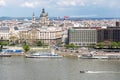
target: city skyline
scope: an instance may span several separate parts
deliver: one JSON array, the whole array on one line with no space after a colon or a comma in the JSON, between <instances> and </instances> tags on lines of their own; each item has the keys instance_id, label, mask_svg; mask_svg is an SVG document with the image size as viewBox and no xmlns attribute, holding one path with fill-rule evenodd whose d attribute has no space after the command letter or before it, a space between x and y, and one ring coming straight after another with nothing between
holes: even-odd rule
<instances>
[{"instance_id":1,"label":"city skyline","mask_svg":"<svg viewBox=\"0 0 120 80\"><path fill-rule=\"evenodd\" d=\"M66 16L83 17L120 17L120 7L119 5L120 1L118 0L88 0L59 0L55 1L57 0L16 0L18 1L14 0L0 0L0 17L4 16L15 17L31 17L33 12L35 13L35 16L39 17L40 13L41 13L41 9L44 8L46 9L46 12L48 12L50 17L60 16L61 17Z\"/></svg>"}]
</instances>

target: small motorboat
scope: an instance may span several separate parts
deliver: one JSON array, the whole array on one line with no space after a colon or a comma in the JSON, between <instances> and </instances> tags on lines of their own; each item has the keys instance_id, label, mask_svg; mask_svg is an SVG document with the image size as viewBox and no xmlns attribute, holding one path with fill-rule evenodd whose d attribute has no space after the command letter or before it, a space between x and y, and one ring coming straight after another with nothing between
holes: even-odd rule
<instances>
[{"instance_id":1,"label":"small motorboat","mask_svg":"<svg viewBox=\"0 0 120 80\"><path fill-rule=\"evenodd\" d=\"M86 73L86 71L80 71L80 73Z\"/></svg>"}]
</instances>

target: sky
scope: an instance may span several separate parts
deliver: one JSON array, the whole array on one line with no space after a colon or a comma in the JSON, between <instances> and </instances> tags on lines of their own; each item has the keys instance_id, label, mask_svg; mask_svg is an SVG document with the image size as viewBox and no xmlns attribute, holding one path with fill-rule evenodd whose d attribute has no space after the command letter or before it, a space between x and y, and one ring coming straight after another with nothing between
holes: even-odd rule
<instances>
[{"instance_id":1,"label":"sky","mask_svg":"<svg viewBox=\"0 0 120 80\"><path fill-rule=\"evenodd\" d=\"M59 16L60 17L65 16L82 17L120 17L120 0L0 0L0 17L4 16L15 17L31 17L34 11L36 17L39 17L41 12L42 8L45 8L45 11L48 12L49 16L51 17L55 17Z\"/></svg>"}]
</instances>

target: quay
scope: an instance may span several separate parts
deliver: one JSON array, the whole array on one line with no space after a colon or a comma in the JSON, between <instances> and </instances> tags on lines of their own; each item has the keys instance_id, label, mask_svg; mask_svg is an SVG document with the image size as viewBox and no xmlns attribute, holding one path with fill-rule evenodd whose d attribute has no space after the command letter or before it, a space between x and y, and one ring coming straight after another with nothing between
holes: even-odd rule
<instances>
[{"instance_id":1,"label":"quay","mask_svg":"<svg viewBox=\"0 0 120 80\"><path fill-rule=\"evenodd\" d=\"M113 52L98 50L100 51L96 50L90 51L86 48L82 48L84 49L81 48L80 49L74 50L69 49L65 49L55 50L55 53L61 56L66 57L73 57L83 59L120 59L120 52ZM7 54L10 54L12 56L25 56L26 54L22 48L23 47L16 47L18 46L10 47L8 46L6 47L9 51L9 49L12 50L19 50L23 51L19 53L14 52L10 52ZM28 52L26 53L29 54L35 52L41 52L39 51L44 52L49 52L50 51L50 47L43 48L41 47L31 47L31 50Z\"/></svg>"}]
</instances>

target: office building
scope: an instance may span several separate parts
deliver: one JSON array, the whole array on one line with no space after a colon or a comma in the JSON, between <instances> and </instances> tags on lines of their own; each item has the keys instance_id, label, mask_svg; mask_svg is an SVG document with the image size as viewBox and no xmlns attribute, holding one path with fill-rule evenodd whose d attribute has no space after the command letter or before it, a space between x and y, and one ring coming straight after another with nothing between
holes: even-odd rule
<instances>
[{"instance_id":1,"label":"office building","mask_svg":"<svg viewBox=\"0 0 120 80\"><path fill-rule=\"evenodd\" d=\"M97 31L98 30L89 28L83 27L74 27L68 30L68 40L69 44L73 44L79 46L88 46L92 45L97 44Z\"/></svg>"},{"instance_id":2,"label":"office building","mask_svg":"<svg viewBox=\"0 0 120 80\"><path fill-rule=\"evenodd\" d=\"M109 41L113 42L112 41L116 42L120 42L120 22L116 22L116 26L112 27L108 27L105 29L99 29L97 30L98 34L97 32L98 36L98 42Z\"/></svg>"}]
</instances>

